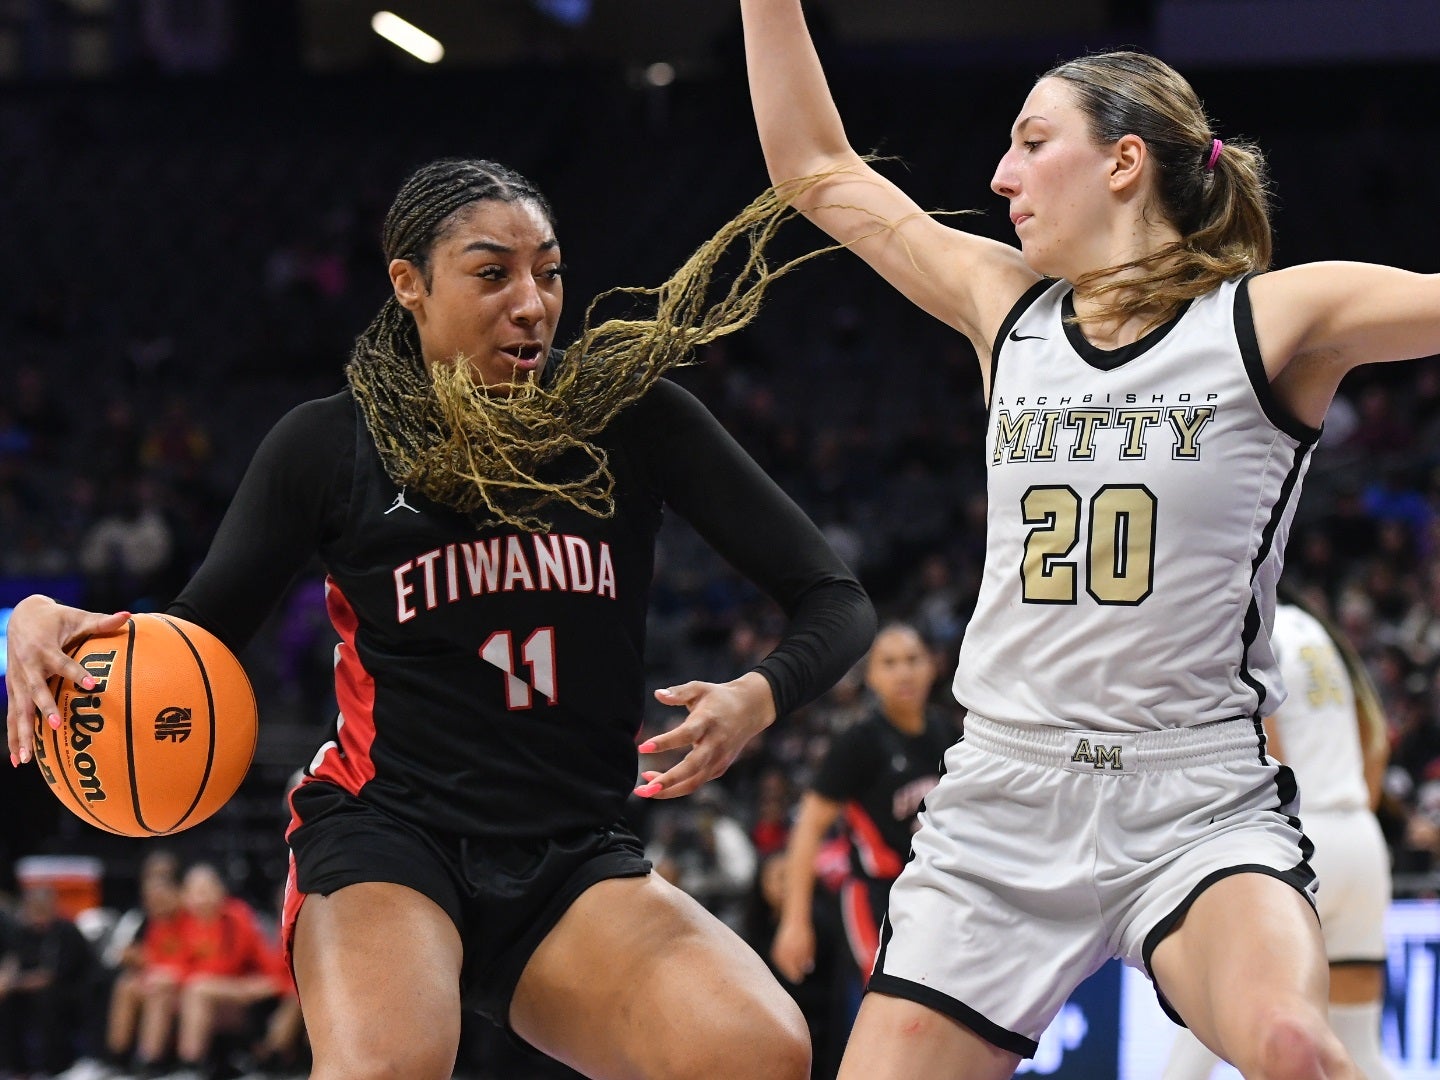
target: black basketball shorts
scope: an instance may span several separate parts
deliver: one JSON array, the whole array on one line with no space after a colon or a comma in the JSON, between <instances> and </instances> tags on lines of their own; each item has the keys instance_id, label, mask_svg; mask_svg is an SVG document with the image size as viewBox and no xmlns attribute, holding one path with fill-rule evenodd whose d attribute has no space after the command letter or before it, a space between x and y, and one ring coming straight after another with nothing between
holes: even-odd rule
<instances>
[{"instance_id":1,"label":"black basketball shorts","mask_svg":"<svg viewBox=\"0 0 1440 1080\"><path fill-rule=\"evenodd\" d=\"M515 988L532 954L578 896L595 883L611 878L645 876L652 869L639 840L624 823L547 838L459 837L427 830L397 819L326 781L307 781L290 796L294 819L289 835L291 858L284 905L283 938L288 960L296 919L306 894L328 895L346 886L366 882L391 882L414 889L438 904L456 925L464 946L461 989L463 1005L508 1030L508 1012Z\"/></svg>"}]
</instances>

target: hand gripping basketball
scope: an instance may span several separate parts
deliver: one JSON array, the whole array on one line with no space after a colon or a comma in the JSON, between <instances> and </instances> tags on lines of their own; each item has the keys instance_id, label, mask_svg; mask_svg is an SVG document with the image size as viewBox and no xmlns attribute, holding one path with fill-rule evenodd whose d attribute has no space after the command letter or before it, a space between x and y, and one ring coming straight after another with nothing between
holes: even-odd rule
<instances>
[{"instance_id":1,"label":"hand gripping basketball","mask_svg":"<svg viewBox=\"0 0 1440 1080\"><path fill-rule=\"evenodd\" d=\"M91 631L52 640L72 640L61 661L54 658L37 670L55 672L43 696L31 694L46 722L32 725L34 758L52 792L76 815L102 829L127 836L167 835L197 824L216 812L237 790L252 760L258 728L254 697L240 663L218 639L194 624L164 614L98 617ZM10 720L12 747L18 734L13 687ZM37 668L33 660L21 679L35 679Z\"/></svg>"}]
</instances>

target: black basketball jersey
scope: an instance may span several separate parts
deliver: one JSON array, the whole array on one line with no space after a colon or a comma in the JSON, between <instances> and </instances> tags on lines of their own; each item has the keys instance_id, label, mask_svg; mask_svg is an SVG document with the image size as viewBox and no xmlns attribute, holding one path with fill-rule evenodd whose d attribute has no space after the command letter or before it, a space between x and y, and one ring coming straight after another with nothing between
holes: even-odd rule
<instances>
[{"instance_id":1,"label":"black basketball jersey","mask_svg":"<svg viewBox=\"0 0 1440 1080\"><path fill-rule=\"evenodd\" d=\"M925 729L913 737L898 730L877 711L835 736L811 786L818 795L844 805L843 818L849 843L852 872L865 880L887 882L894 879L904 866L922 800L939 781L944 752L959 738L956 726L935 710L927 712Z\"/></svg>"},{"instance_id":2,"label":"black basketball jersey","mask_svg":"<svg viewBox=\"0 0 1440 1080\"><path fill-rule=\"evenodd\" d=\"M307 770L407 820L459 835L543 836L618 820L638 770L635 743L644 701L645 620L662 505L672 505L725 557L782 605L792 619L786 639L756 668L771 682L780 715L825 691L865 649L873 632L873 613L860 587L802 512L766 477L691 394L664 380L599 436L615 477L615 514L603 519L557 503L545 511L550 531L530 534L501 523L479 524L391 481L348 392L301 406L279 422L258 451L204 565L171 610L213 630L233 648L247 639L311 552L325 566L328 610L341 639L336 655L337 724Z\"/></svg>"}]
</instances>

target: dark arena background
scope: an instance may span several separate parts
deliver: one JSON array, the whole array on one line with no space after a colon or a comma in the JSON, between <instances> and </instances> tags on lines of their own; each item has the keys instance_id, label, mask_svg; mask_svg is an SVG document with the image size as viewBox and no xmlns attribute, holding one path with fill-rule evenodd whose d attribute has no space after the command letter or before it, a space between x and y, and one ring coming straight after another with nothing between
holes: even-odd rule
<instances>
[{"instance_id":1,"label":"dark arena background","mask_svg":"<svg viewBox=\"0 0 1440 1080\"><path fill-rule=\"evenodd\" d=\"M738 12L729 0L393 0L392 10L442 43L444 57L425 64L374 33L375 6L351 0L0 0L0 635L15 601L36 591L95 610L163 608L202 557L239 476L261 436L293 404L339 390L347 348L389 290L377 230L390 196L412 168L437 156L494 157L533 178L555 205L569 271L560 343L572 337L587 298L612 285L656 283L766 184L745 86ZM1007 241L1014 236L988 181L1033 78L1060 58L1128 44L1154 51L1189 75L1224 138L1250 136L1269 153L1276 196L1277 267L1318 258L1367 260L1435 273L1440 176L1440 4L1427 0L1018 0L999 5L949 0L831 0L810 5L818 41L854 146L876 150L924 206L979 211L966 226ZM969 345L877 283L858 260L836 254L781 282L756 324L678 375L822 527L860 575L884 617L914 621L940 658L935 703L959 713L947 689L983 565L985 411ZM1288 548L1287 578L1318 590L1361 650L1386 704L1392 749L1381 816L1394 873L1385 1045L1399 1076L1440 1076L1440 358L1353 373L1331 411ZM128 840L103 834L63 811L32 768L0 769L0 900L9 909L34 885L51 883L102 954L117 915L136 905L139 864L154 849L217 866L229 888L273 925L286 872L285 793L336 711L330 684L333 643L318 566L302 574L244 658L261 706L260 748L242 791L210 822L168 839ZM867 706L858 672L821 700L773 727L703 796L633 810L642 838L665 849L677 881L766 953L772 924L758 883L827 740ZM672 517L662 532L649 635L650 686L734 676L767 650L780 614ZM1144 979L1111 964L1078 991L1022 1071L1053 1078L1156 1077L1173 1032ZM573 1076L523 1054L480 1021L466 1028L457 1077ZM817 1077L843 1032L832 1015L817 1030ZM782 234L785 252L818 244L820 235L801 221ZM853 987L802 988L812 1014ZM705 842L723 827L742 843ZM76 1024L77 1055L94 1033ZM673 721L656 705L649 729Z\"/></svg>"}]
</instances>

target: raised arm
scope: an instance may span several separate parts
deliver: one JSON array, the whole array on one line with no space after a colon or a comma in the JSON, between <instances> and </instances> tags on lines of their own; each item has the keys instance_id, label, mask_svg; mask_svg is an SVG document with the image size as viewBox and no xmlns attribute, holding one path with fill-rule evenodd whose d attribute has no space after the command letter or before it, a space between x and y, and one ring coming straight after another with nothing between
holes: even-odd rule
<instances>
[{"instance_id":1,"label":"raised arm","mask_svg":"<svg viewBox=\"0 0 1440 1080\"><path fill-rule=\"evenodd\" d=\"M975 346L987 378L992 338L1015 301L1038 279L1016 248L941 225L900 189L869 166L849 144L803 16L800 0L741 0L748 72L757 126L770 177L777 184L803 176L835 172L834 177L812 187L795 203L819 228L850 247L912 302L968 337Z\"/></svg>"},{"instance_id":2,"label":"raised arm","mask_svg":"<svg viewBox=\"0 0 1440 1080\"><path fill-rule=\"evenodd\" d=\"M1298 419L1318 427L1344 374L1363 364L1410 359L1440 354L1440 275L1423 275L1387 266L1347 262L1321 262L1296 266L1256 277L1249 288L1257 338L1274 390Z\"/></svg>"}]
</instances>

